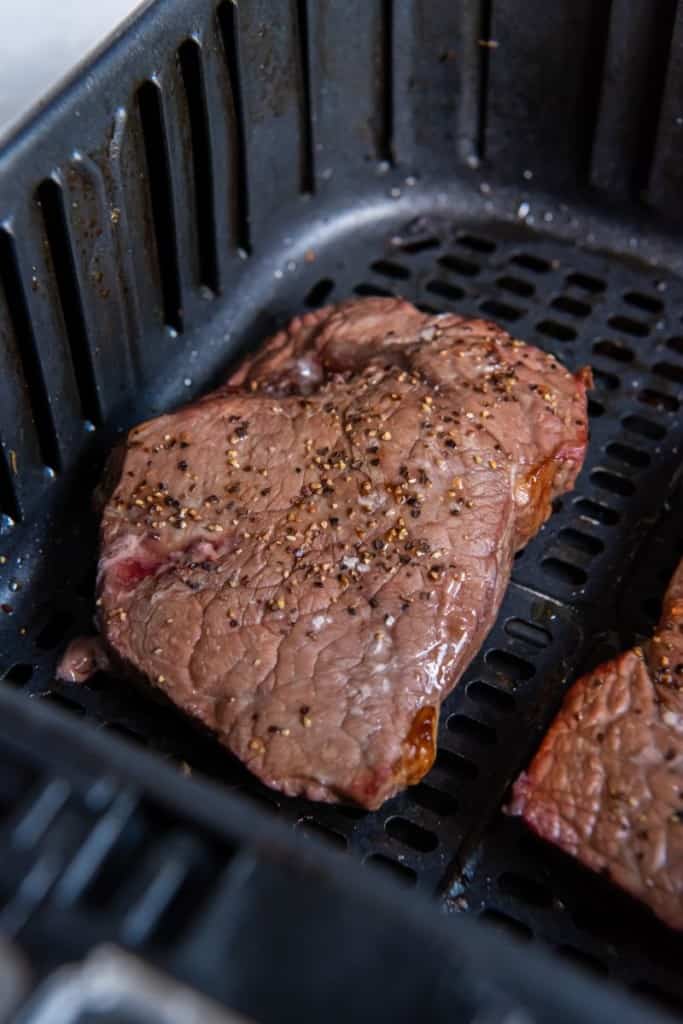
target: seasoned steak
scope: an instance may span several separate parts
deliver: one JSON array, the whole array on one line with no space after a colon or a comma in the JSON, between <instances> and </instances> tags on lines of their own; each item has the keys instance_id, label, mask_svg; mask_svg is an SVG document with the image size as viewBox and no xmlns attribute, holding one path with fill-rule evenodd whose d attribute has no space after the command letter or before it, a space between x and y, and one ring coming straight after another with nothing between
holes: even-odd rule
<instances>
[{"instance_id":1,"label":"seasoned steak","mask_svg":"<svg viewBox=\"0 0 683 1024\"><path fill-rule=\"evenodd\" d=\"M160 688L178 707L206 724L265 783L288 794L328 801L346 800L372 808L425 774L433 763L439 706L479 647L498 610L515 550L532 536L547 517L553 497L571 487L583 460L587 430L584 374L572 376L553 357L510 337L494 324L453 315L427 316L400 299L357 300L297 318L244 365L224 387L194 404L134 428L107 471L109 497L102 516L98 603L102 637L115 664ZM83 675L77 652L62 664L63 676Z\"/></svg>"},{"instance_id":2,"label":"seasoned steak","mask_svg":"<svg viewBox=\"0 0 683 1024\"><path fill-rule=\"evenodd\" d=\"M640 899L672 928L683 929L683 566L681 562L666 594L661 621L651 641L604 664L575 683L530 767L515 784L511 812L522 816L531 829Z\"/></svg>"}]
</instances>

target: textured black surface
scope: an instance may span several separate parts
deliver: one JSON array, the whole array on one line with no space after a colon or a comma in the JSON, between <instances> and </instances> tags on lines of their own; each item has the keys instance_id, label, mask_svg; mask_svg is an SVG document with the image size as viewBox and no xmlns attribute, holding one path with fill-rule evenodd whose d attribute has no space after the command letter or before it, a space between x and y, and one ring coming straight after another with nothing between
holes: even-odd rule
<instances>
[{"instance_id":1,"label":"textured black surface","mask_svg":"<svg viewBox=\"0 0 683 1024\"><path fill-rule=\"evenodd\" d=\"M520 922L525 929L632 986L648 985L665 998L683 998L675 960L681 944L619 894L609 892L499 816L507 787L534 751L568 684L578 673L648 630L682 539L662 526L682 521L683 509L665 514L683 442L683 304L678 96L681 12L668 2L660 20L643 4L558 3L535 18L519 3L439 3L440 21L425 2L273 3L224 4L187 0L154 4L92 68L0 154L0 673L8 684L37 700L61 706L254 800L296 831L319 835L459 910ZM437 764L426 780L374 814L283 799L260 786L211 739L172 711L103 674L82 688L54 684L55 661L69 638L91 627L96 549L91 493L110 445L131 422L184 402L221 378L234 360L297 312L354 295L401 294L425 308L488 316L572 366L593 366L589 458L574 493L558 502L552 519L518 559L498 623L442 713ZM605 935L593 918L566 909L599 897L619 924ZM623 73L628 52L628 103L614 83Z\"/></svg>"},{"instance_id":2,"label":"textured black surface","mask_svg":"<svg viewBox=\"0 0 683 1024\"><path fill-rule=\"evenodd\" d=\"M530 1020L543 1024L597 1023L617 1015L626 1024L664 1024L665 1019L639 1003L625 1004L620 993L575 976L567 967L503 939L462 916L449 922L421 897L410 898L375 872L359 873L350 860L293 835L212 784L182 777L154 757L128 748L45 706L35 709L6 689L0 691L0 709L8 735L0 751L3 784L0 826L3 885L0 889L0 929L26 954L37 984L66 961L75 963L104 942L114 943L254 1020L266 1023L280 1021L453 1021L498 1024ZM98 1011L106 1004L86 987ZM162 1016L151 1011L143 1019L151 1024Z\"/></svg>"}]
</instances>

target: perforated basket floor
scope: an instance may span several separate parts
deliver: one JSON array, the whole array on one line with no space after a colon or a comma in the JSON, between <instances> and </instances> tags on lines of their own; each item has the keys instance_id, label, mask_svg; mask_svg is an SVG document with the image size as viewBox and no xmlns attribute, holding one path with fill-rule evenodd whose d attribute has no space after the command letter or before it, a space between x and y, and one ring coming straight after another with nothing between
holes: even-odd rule
<instances>
[{"instance_id":1,"label":"perforated basket floor","mask_svg":"<svg viewBox=\"0 0 683 1024\"><path fill-rule=\"evenodd\" d=\"M643 989L683 998L678 962L680 941L621 896L525 834L519 823L503 820L500 810L508 785L532 755L566 687L579 672L646 634L654 621L668 575L683 550L683 503L672 491L683 433L679 410L683 385L682 282L597 256L495 221L460 226L439 219L400 225L321 251L279 290L272 304L284 314L353 294L401 294L426 308L492 316L516 334L552 352L573 369L590 363L597 383L590 400L591 440L588 460L574 492L558 502L549 524L516 560L513 579L497 622L481 652L443 708L436 765L426 779L373 814L282 798L259 785L207 735L106 675L82 687L54 686L51 668L67 637L89 628L95 549L92 517L87 512L66 529L60 549L61 565L71 564L55 601L60 610L28 621L26 636L17 636L6 680L61 703L180 762L184 769L204 772L255 799L300 830L320 835L364 861L382 865L406 883L446 897L448 908L478 914L524 934L546 939L562 953Z\"/></svg>"},{"instance_id":2,"label":"perforated basket floor","mask_svg":"<svg viewBox=\"0 0 683 1024\"><path fill-rule=\"evenodd\" d=\"M0 675L35 701L49 701L257 802L275 817L306 834L314 833L440 900L449 911L482 916L631 986L683 1005L680 941L629 900L529 836L500 812L510 783L533 754L571 679L652 628L668 576L683 551L683 499L675 484L683 438L683 301L678 98L683 64L683 13L667 0L665 18L650 4L476 2L361 0L307 2L168 0L151 5L129 31L0 155ZM500 616L485 645L442 711L436 766L425 780L374 814L281 798L256 783L211 737L116 679L102 674L85 687L56 685L53 666L70 637L91 628L97 544L91 496L108 449L127 425L196 396L224 376L229 364L296 313L353 295L400 294L426 308L488 316L569 365L593 367L590 452L581 478L534 541L519 555Z\"/></svg>"}]
</instances>

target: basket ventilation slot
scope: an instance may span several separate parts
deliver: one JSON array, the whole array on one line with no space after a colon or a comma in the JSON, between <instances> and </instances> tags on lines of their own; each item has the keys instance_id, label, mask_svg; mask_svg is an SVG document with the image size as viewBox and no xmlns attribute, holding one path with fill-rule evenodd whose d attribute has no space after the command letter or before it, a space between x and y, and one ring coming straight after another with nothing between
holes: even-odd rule
<instances>
[{"instance_id":1,"label":"basket ventilation slot","mask_svg":"<svg viewBox=\"0 0 683 1024\"><path fill-rule=\"evenodd\" d=\"M232 148L234 162L232 178L234 185L232 200L234 233L237 247L245 253L249 253L251 248L249 225L248 186L248 177L246 152L244 110L239 65L237 6L228 0L217 9L231 90L233 111L232 128Z\"/></svg>"},{"instance_id":2,"label":"basket ventilation slot","mask_svg":"<svg viewBox=\"0 0 683 1024\"><path fill-rule=\"evenodd\" d=\"M58 290L64 323L71 352L73 367L79 393L82 414L85 419L96 425L101 424L102 420L82 299L67 222L62 187L53 179L45 179L37 189L36 199L42 211L46 234Z\"/></svg>"},{"instance_id":3,"label":"basket ventilation slot","mask_svg":"<svg viewBox=\"0 0 683 1024\"><path fill-rule=\"evenodd\" d=\"M178 50L179 62L188 105L192 148L197 230L200 268L200 282L215 293L219 290L218 262L215 229L215 213L213 196L214 182L209 123L201 50L199 44L193 39L187 39Z\"/></svg>"},{"instance_id":4,"label":"basket ventilation slot","mask_svg":"<svg viewBox=\"0 0 683 1024\"><path fill-rule=\"evenodd\" d=\"M21 362L37 436L41 458L46 465L56 469L61 468L61 460L57 442L55 425L51 416L47 390L36 345L23 287L21 274L12 237L6 230L0 230L0 275L17 348Z\"/></svg>"},{"instance_id":5,"label":"basket ventilation slot","mask_svg":"<svg viewBox=\"0 0 683 1024\"><path fill-rule=\"evenodd\" d=\"M164 127L160 87L154 81L147 81L138 89L138 100L145 150L154 228L162 288L164 323L179 332L183 330L181 286L177 250L176 230L174 216L171 177L166 134Z\"/></svg>"}]
</instances>

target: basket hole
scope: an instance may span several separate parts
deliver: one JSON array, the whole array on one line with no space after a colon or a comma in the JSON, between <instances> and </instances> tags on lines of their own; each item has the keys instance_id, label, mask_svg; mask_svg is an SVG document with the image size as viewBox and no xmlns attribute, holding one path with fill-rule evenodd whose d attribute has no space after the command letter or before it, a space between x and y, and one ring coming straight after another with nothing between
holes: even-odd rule
<instances>
[{"instance_id":1,"label":"basket hole","mask_svg":"<svg viewBox=\"0 0 683 1024\"><path fill-rule=\"evenodd\" d=\"M569 296L558 296L551 303L552 307L577 317L585 317L589 315L591 311L591 307L585 303L573 298Z\"/></svg>"},{"instance_id":2,"label":"basket hole","mask_svg":"<svg viewBox=\"0 0 683 1024\"><path fill-rule=\"evenodd\" d=\"M498 879L498 888L502 892L529 905L539 907L552 905L552 893L543 885L525 876L512 872L504 872Z\"/></svg>"},{"instance_id":3,"label":"basket hole","mask_svg":"<svg viewBox=\"0 0 683 1024\"><path fill-rule=\"evenodd\" d=\"M393 279L406 279L410 278L411 274L410 270L401 265L389 260L379 260L371 263L371 269L381 275Z\"/></svg>"},{"instance_id":4,"label":"basket hole","mask_svg":"<svg viewBox=\"0 0 683 1024\"><path fill-rule=\"evenodd\" d=\"M403 251L410 254L417 254L421 252L438 248L441 245L439 239L435 237L428 237L428 238L417 240L412 242L400 243L397 247Z\"/></svg>"},{"instance_id":5,"label":"basket hole","mask_svg":"<svg viewBox=\"0 0 683 1024\"><path fill-rule=\"evenodd\" d=\"M385 822L385 832L393 839L419 852L425 853L432 852L438 845L438 838L434 833L417 825L405 818L396 815Z\"/></svg>"},{"instance_id":6,"label":"basket hole","mask_svg":"<svg viewBox=\"0 0 683 1024\"><path fill-rule=\"evenodd\" d=\"M629 431L654 441L663 439L666 434L666 428L660 424L641 416L635 415L631 415L624 418L622 422L624 427Z\"/></svg>"},{"instance_id":7,"label":"basket hole","mask_svg":"<svg viewBox=\"0 0 683 1024\"><path fill-rule=\"evenodd\" d=\"M514 710L515 706L515 698L509 693L482 681L477 680L468 684L466 691L468 696L475 702L493 710L508 713Z\"/></svg>"},{"instance_id":8,"label":"basket hole","mask_svg":"<svg viewBox=\"0 0 683 1024\"><path fill-rule=\"evenodd\" d=\"M86 905L100 910L106 908L144 857L145 846L149 839L149 827L151 823L139 807L128 818L123 828L119 830L113 842L109 842L100 862L92 876L86 880L80 895ZM162 824L158 821L154 823L157 827Z\"/></svg>"},{"instance_id":9,"label":"basket hole","mask_svg":"<svg viewBox=\"0 0 683 1024\"><path fill-rule=\"evenodd\" d=\"M449 253L439 258L439 264L449 271L466 276L476 276L480 271L479 265L473 262Z\"/></svg>"},{"instance_id":10,"label":"basket hole","mask_svg":"<svg viewBox=\"0 0 683 1024\"><path fill-rule=\"evenodd\" d=\"M92 357L91 345L85 318L84 307L69 230L62 188L51 178L41 183L36 192L36 199L41 207L48 246L54 270L64 323L71 352L74 374L76 379L83 417L98 426L102 421Z\"/></svg>"},{"instance_id":11,"label":"basket hole","mask_svg":"<svg viewBox=\"0 0 683 1024\"><path fill-rule=\"evenodd\" d=\"M674 337L669 339L668 339L666 343L668 348L677 353L683 356L683 337Z\"/></svg>"},{"instance_id":12,"label":"basket hole","mask_svg":"<svg viewBox=\"0 0 683 1024\"><path fill-rule=\"evenodd\" d=\"M599 524L608 525L614 525L619 522L620 516L618 512L603 504L589 499L579 499L575 505L576 510L581 516Z\"/></svg>"},{"instance_id":13,"label":"basket hole","mask_svg":"<svg viewBox=\"0 0 683 1024\"><path fill-rule=\"evenodd\" d=\"M593 367L592 369L595 385L602 390L611 391L618 389L620 382L618 377L611 373Z\"/></svg>"},{"instance_id":14,"label":"basket hole","mask_svg":"<svg viewBox=\"0 0 683 1024\"><path fill-rule=\"evenodd\" d=\"M519 939L522 939L527 941L533 939L533 934L532 929L515 918L498 910L488 909L479 914L480 919L492 925L498 929Z\"/></svg>"},{"instance_id":15,"label":"basket hole","mask_svg":"<svg viewBox=\"0 0 683 1024\"><path fill-rule=\"evenodd\" d=\"M465 291L456 285L440 280L435 280L428 283L426 287L427 291L453 301L460 301L465 295Z\"/></svg>"},{"instance_id":16,"label":"basket hole","mask_svg":"<svg viewBox=\"0 0 683 1024\"><path fill-rule=\"evenodd\" d=\"M596 342L593 346L594 353L622 363L628 363L634 360L634 353L631 348L621 343L606 339Z\"/></svg>"},{"instance_id":17,"label":"basket hole","mask_svg":"<svg viewBox=\"0 0 683 1024\"><path fill-rule=\"evenodd\" d=\"M650 456L645 452L641 450L625 444L615 442L609 444L606 449L608 455L630 466L641 468L647 466L650 462Z\"/></svg>"},{"instance_id":18,"label":"basket hole","mask_svg":"<svg viewBox=\"0 0 683 1024\"><path fill-rule=\"evenodd\" d=\"M536 328L540 333L558 340L565 342L575 340L577 334L574 328L570 326L554 320L543 320L536 325Z\"/></svg>"},{"instance_id":19,"label":"basket hole","mask_svg":"<svg viewBox=\"0 0 683 1024\"><path fill-rule=\"evenodd\" d=\"M521 682L529 679L535 674L535 668L530 662L508 651L497 649L492 649L485 654L485 662L496 674L514 682Z\"/></svg>"},{"instance_id":20,"label":"basket hole","mask_svg":"<svg viewBox=\"0 0 683 1024\"><path fill-rule=\"evenodd\" d=\"M211 155L208 114L201 50L195 39L187 39L177 51L188 107L194 178L194 193L196 225L200 268L200 282L216 294L219 289L218 261L215 228L216 220L213 198L214 180Z\"/></svg>"},{"instance_id":21,"label":"basket hole","mask_svg":"<svg viewBox=\"0 0 683 1024\"><path fill-rule=\"evenodd\" d=\"M261 791L257 791L250 788L245 788L240 791L243 796L254 805L271 813L278 812L280 808L276 800L272 799Z\"/></svg>"},{"instance_id":22,"label":"basket hole","mask_svg":"<svg viewBox=\"0 0 683 1024\"><path fill-rule=\"evenodd\" d=\"M660 1009L674 1015L674 1019L679 1019L683 1011L683 999L670 992L666 992L649 980L643 979L633 984L631 987L633 991L652 1000Z\"/></svg>"},{"instance_id":23,"label":"basket hole","mask_svg":"<svg viewBox=\"0 0 683 1024\"><path fill-rule=\"evenodd\" d=\"M389 297L394 298L395 296L393 292L387 289L377 285L363 282L358 285L354 288L354 293L360 296L370 296Z\"/></svg>"},{"instance_id":24,"label":"basket hole","mask_svg":"<svg viewBox=\"0 0 683 1024\"><path fill-rule=\"evenodd\" d=\"M641 606L647 619L653 624L659 619L661 611L661 597L646 597L641 602Z\"/></svg>"},{"instance_id":25,"label":"basket hole","mask_svg":"<svg viewBox=\"0 0 683 1024\"><path fill-rule=\"evenodd\" d=\"M504 629L507 634L514 639L519 640L539 649L545 649L552 643L552 636L549 630L543 627L528 622L520 618L512 617L505 622Z\"/></svg>"},{"instance_id":26,"label":"basket hole","mask_svg":"<svg viewBox=\"0 0 683 1024\"><path fill-rule=\"evenodd\" d=\"M457 243L462 246L474 251L484 253L490 253L496 250L496 244L491 240L481 236L472 234L463 234L456 239Z\"/></svg>"},{"instance_id":27,"label":"basket hole","mask_svg":"<svg viewBox=\"0 0 683 1024\"><path fill-rule=\"evenodd\" d=\"M304 301L307 307L311 308L322 306L334 289L336 283L330 278L323 278L316 282L309 291L306 296Z\"/></svg>"},{"instance_id":28,"label":"basket hole","mask_svg":"<svg viewBox=\"0 0 683 1024\"><path fill-rule=\"evenodd\" d=\"M309 308L316 306L322 306L334 290L335 284L332 278L322 278L316 282L303 300Z\"/></svg>"},{"instance_id":29,"label":"basket hole","mask_svg":"<svg viewBox=\"0 0 683 1024\"><path fill-rule=\"evenodd\" d=\"M562 583L574 587L578 587L584 584L587 580L587 573L581 568L556 557L544 558L541 564L543 569L549 576Z\"/></svg>"},{"instance_id":30,"label":"basket hole","mask_svg":"<svg viewBox=\"0 0 683 1024\"><path fill-rule=\"evenodd\" d=\"M578 272L568 274L566 280L568 285L574 286L592 294L596 294L605 290L606 285L604 281L594 276Z\"/></svg>"},{"instance_id":31,"label":"basket hole","mask_svg":"<svg viewBox=\"0 0 683 1024\"><path fill-rule=\"evenodd\" d=\"M75 619L71 613L62 610L55 613L38 635L36 641L37 646L44 650L49 650L53 648L64 641L66 632Z\"/></svg>"},{"instance_id":32,"label":"basket hole","mask_svg":"<svg viewBox=\"0 0 683 1024\"><path fill-rule=\"evenodd\" d=\"M615 329L634 336L643 337L649 333L649 326L642 322L623 315L615 315L608 318L608 324Z\"/></svg>"},{"instance_id":33,"label":"basket hole","mask_svg":"<svg viewBox=\"0 0 683 1024\"><path fill-rule=\"evenodd\" d=\"M575 549L592 557L600 553L604 550L604 545L602 541L581 531L571 528L564 528L559 535L559 539L566 544Z\"/></svg>"},{"instance_id":34,"label":"basket hole","mask_svg":"<svg viewBox=\"0 0 683 1024\"><path fill-rule=\"evenodd\" d=\"M601 417L605 412L605 406L595 399L589 397L587 405L589 416L593 418Z\"/></svg>"},{"instance_id":35,"label":"basket hole","mask_svg":"<svg viewBox=\"0 0 683 1024\"><path fill-rule=\"evenodd\" d=\"M457 735L471 740L479 744L490 746L495 744L497 739L495 729L466 715L457 713L450 716L447 720L447 726L450 731Z\"/></svg>"},{"instance_id":36,"label":"basket hole","mask_svg":"<svg viewBox=\"0 0 683 1024\"><path fill-rule=\"evenodd\" d=\"M351 820L358 820L366 817L369 812L364 808L348 804L340 804L336 806L336 811L343 816Z\"/></svg>"},{"instance_id":37,"label":"basket hole","mask_svg":"<svg viewBox=\"0 0 683 1024\"><path fill-rule=\"evenodd\" d=\"M303 817L298 820L296 824L297 830L308 836L313 836L341 848L346 848L347 844L347 840L345 836L333 829L309 817Z\"/></svg>"},{"instance_id":38,"label":"basket hole","mask_svg":"<svg viewBox=\"0 0 683 1024\"><path fill-rule=\"evenodd\" d=\"M372 854L365 859L364 863L375 865L393 876L397 881L410 886L414 886L417 881L417 875L415 871L406 865L402 864L391 858L382 854Z\"/></svg>"},{"instance_id":39,"label":"basket hole","mask_svg":"<svg viewBox=\"0 0 683 1024\"><path fill-rule=\"evenodd\" d=\"M496 284L503 289L519 296L526 297L533 295L535 288L531 283L519 278L508 276L503 276L497 280Z\"/></svg>"},{"instance_id":40,"label":"basket hole","mask_svg":"<svg viewBox=\"0 0 683 1024\"><path fill-rule=\"evenodd\" d=\"M481 311L494 317L510 321L515 321L524 315L525 311L497 300L487 300L480 304Z\"/></svg>"},{"instance_id":41,"label":"basket hole","mask_svg":"<svg viewBox=\"0 0 683 1024\"><path fill-rule=\"evenodd\" d=\"M465 757L444 748L439 748L437 754L434 767L445 774L450 776L454 779L461 780L473 780L478 774L478 768L472 761Z\"/></svg>"},{"instance_id":42,"label":"basket hole","mask_svg":"<svg viewBox=\"0 0 683 1024\"><path fill-rule=\"evenodd\" d=\"M653 365L653 372L658 375L663 377L677 384L683 384L683 367L666 362L661 362Z\"/></svg>"},{"instance_id":43,"label":"basket hole","mask_svg":"<svg viewBox=\"0 0 683 1024\"><path fill-rule=\"evenodd\" d=\"M656 297L643 293L635 291L629 291L624 294L623 298L626 303L646 312L654 314L660 313L663 308L662 302Z\"/></svg>"},{"instance_id":44,"label":"basket hole","mask_svg":"<svg viewBox=\"0 0 683 1024\"><path fill-rule=\"evenodd\" d=\"M40 695L42 699L55 706L67 711L80 717L85 715L85 709L82 705L60 693L53 691L46 691Z\"/></svg>"},{"instance_id":45,"label":"basket hole","mask_svg":"<svg viewBox=\"0 0 683 1024\"><path fill-rule=\"evenodd\" d=\"M33 666L23 663L17 663L9 668L3 677L4 681L9 682L18 686L22 686L29 682L33 675Z\"/></svg>"},{"instance_id":46,"label":"basket hole","mask_svg":"<svg viewBox=\"0 0 683 1024\"><path fill-rule=\"evenodd\" d=\"M49 394L35 340L32 323L22 283L22 270L19 266L14 240L9 231L3 228L0 232L0 289L4 294L8 317L7 329L11 329L15 337L17 351L26 381L26 391L38 437L40 453L45 465L58 469L61 461L54 421L50 413ZM15 465L9 451L3 446L0 452L0 498L4 514L0 519L0 526L10 526L21 519L15 486Z\"/></svg>"},{"instance_id":47,"label":"basket hole","mask_svg":"<svg viewBox=\"0 0 683 1024\"><path fill-rule=\"evenodd\" d=\"M598 958L584 951L570 945L563 944L555 947L555 951L565 959L570 961L574 964L596 975L605 977L608 973L608 969L605 963Z\"/></svg>"},{"instance_id":48,"label":"basket hole","mask_svg":"<svg viewBox=\"0 0 683 1024\"><path fill-rule=\"evenodd\" d=\"M535 273L545 273L551 269L551 263L545 259L526 253L519 253L512 257L510 262L522 267Z\"/></svg>"},{"instance_id":49,"label":"basket hole","mask_svg":"<svg viewBox=\"0 0 683 1024\"><path fill-rule=\"evenodd\" d=\"M173 214L173 198L167 139L164 124L160 87L154 81L147 81L139 89L137 94L142 130L152 215L158 262L160 270L165 323L179 332L183 331L181 288L177 249L176 229Z\"/></svg>"},{"instance_id":50,"label":"basket hole","mask_svg":"<svg viewBox=\"0 0 683 1024\"><path fill-rule=\"evenodd\" d=\"M410 798L421 807L439 816L452 816L458 811L458 805L456 799L450 794L434 788L423 782L411 788L409 792Z\"/></svg>"},{"instance_id":51,"label":"basket hole","mask_svg":"<svg viewBox=\"0 0 683 1024\"><path fill-rule=\"evenodd\" d=\"M119 736L140 746L148 746L146 737L130 728L120 723L104 723L101 728L107 733L113 734Z\"/></svg>"},{"instance_id":52,"label":"basket hole","mask_svg":"<svg viewBox=\"0 0 683 1024\"><path fill-rule=\"evenodd\" d=\"M613 472L601 469L595 469L590 476L591 482L597 486L614 494L624 497L631 496L635 491L635 486L632 481L621 475Z\"/></svg>"},{"instance_id":53,"label":"basket hole","mask_svg":"<svg viewBox=\"0 0 683 1024\"><path fill-rule=\"evenodd\" d=\"M680 405L679 400L673 396L661 392L653 389L643 389L638 396L639 401L661 410L669 412L674 412L678 410Z\"/></svg>"}]
</instances>

